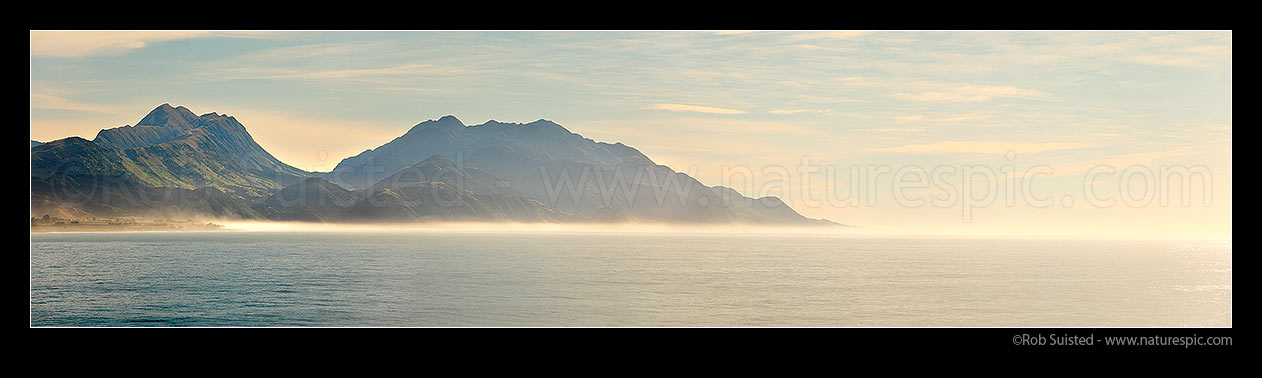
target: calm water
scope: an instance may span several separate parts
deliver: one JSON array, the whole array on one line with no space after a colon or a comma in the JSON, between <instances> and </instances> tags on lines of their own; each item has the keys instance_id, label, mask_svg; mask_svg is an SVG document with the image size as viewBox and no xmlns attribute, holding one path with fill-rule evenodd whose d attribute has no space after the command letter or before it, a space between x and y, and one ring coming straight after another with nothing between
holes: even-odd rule
<instances>
[{"instance_id":1,"label":"calm water","mask_svg":"<svg viewBox=\"0 0 1262 378\"><path fill-rule=\"evenodd\" d=\"M1027 326L1231 326L1231 242L1008 240L650 234L542 234L212 232L190 233L31 234L31 324L35 326Z\"/></svg>"}]
</instances>

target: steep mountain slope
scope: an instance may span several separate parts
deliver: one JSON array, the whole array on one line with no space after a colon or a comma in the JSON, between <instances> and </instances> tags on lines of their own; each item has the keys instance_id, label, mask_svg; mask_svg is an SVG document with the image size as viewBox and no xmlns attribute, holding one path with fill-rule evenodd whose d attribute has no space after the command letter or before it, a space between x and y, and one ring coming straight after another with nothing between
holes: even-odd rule
<instances>
[{"instance_id":1,"label":"steep mountain slope","mask_svg":"<svg viewBox=\"0 0 1262 378\"><path fill-rule=\"evenodd\" d=\"M818 222L803 217L780 200L772 197L757 200L743 196L730 189L713 190L691 177L654 162L638 150L620 143L611 144L593 141L550 121L540 120L524 124L492 122L467 127L453 116L418 123L405 134L379 147L344 160L325 178L351 188L368 188L371 193L380 192L380 181L397 180L400 172L410 171L409 176L456 185L453 181L436 178L436 174L456 169L479 176L475 178L464 177L461 188L476 192L492 187L504 193L528 198L582 221L617 221L814 224ZM435 156L443 157L452 167L430 167L431 172L406 167Z\"/></svg>"},{"instance_id":2,"label":"steep mountain slope","mask_svg":"<svg viewBox=\"0 0 1262 378\"><path fill-rule=\"evenodd\" d=\"M247 199L263 198L285 185L294 183L310 174L279 161L257 144L242 125L234 117L212 113L194 117L188 109L164 104L155 109L134 126L102 130L93 143L76 137L51 142L32 148L32 177L47 177L53 174L127 176L135 182L150 186L190 189L210 187Z\"/></svg>"},{"instance_id":3,"label":"steep mountain slope","mask_svg":"<svg viewBox=\"0 0 1262 378\"><path fill-rule=\"evenodd\" d=\"M31 149L31 177L46 178L56 174L75 176L94 176L113 177L130 175L129 168L117 151L100 146L90 141L77 137L71 137L42 144Z\"/></svg>"},{"instance_id":4,"label":"steep mountain slope","mask_svg":"<svg viewBox=\"0 0 1262 378\"><path fill-rule=\"evenodd\" d=\"M172 218L210 217L256 219L262 217L238 197L232 196L212 187L190 189L148 186L124 176L91 176L54 174L46 177L33 177L31 181L31 216L36 217L48 214L62 216L101 216L105 217L146 216Z\"/></svg>"},{"instance_id":5,"label":"steep mountain slope","mask_svg":"<svg viewBox=\"0 0 1262 378\"><path fill-rule=\"evenodd\" d=\"M347 210L345 219L357 221L374 221L383 222L441 220L472 221L559 222L574 220L570 215L556 210L536 200L524 196L510 188L498 188L494 186L495 177L474 169L461 169L439 154L414 165L403 169L371 186L365 193L366 197Z\"/></svg>"},{"instance_id":6,"label":"steep mountain slope","mask_svg":"<svg viewBox=\"0 0 1262 378\"><path fill-rule=\"evenodd\" d=\"M121 150L149 146L177 139L183 137L186 132L193 129L198 122L198 117L185 107L173 107L168 104L162 104L147 115L135 125L101 130L93 141L102 146Z\"/></svg>"},{"instance_id":7,"label":"steep mountain slope","mask_svg":"<svg viewBox=\"0 0 1262 378\"><path fill-rule=\"evenodd\" d=\"M73 137L35 145L31 149L32 212L42 209L68 214L82 212L104 216L181 214L239 218L263 218L262 214L250 208L249 203L269 196L283 186L297 182L310 174L278 161L258 144L234 117L212 113L196 116L186 108L162 104L146 115L137 125L101 130L94 141Z\"/></svg>"},{"instance_id":8,"label":"steep mountain slope","mask_svg":"<svg viewBox=\"0 0 1262 378\"><path fill-rule=\"evenodd\" d=\"M453 116L448 115L435 120L429 120L416 125L403 135L379 147L342 160L330 173L330 180L351 188L365 188L385 177L434 155L440 155L454 162L483 162L487 164L468 165L500 178L510 180L532 163L562 159L567 159L582 163L606 165L615 164L631 156L649 159L638 151L625 145L596 142L574 133L550 121L540 120L525 124L505 123L490 121L481 125L466 126Z\"/></svg>"},{"instance_id":9,"label":"steep mountain slope","mask_svg":"<svg viewBox=\"0 0 1262 378\"><path fill-rule=\"evenodd\" d=\"M253 209L269 219L292 221L308 221L325 222L340 218L347 209L358 201L357 195L335 184L320 178L309 178L301 182L286 187L273 194Z\"/></svg>"}]
</instances>

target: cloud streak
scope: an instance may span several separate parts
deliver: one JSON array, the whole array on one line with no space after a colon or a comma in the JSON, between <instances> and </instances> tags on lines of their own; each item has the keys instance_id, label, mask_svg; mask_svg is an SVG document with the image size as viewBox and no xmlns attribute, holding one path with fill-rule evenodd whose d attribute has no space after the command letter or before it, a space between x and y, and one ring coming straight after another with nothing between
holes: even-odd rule
<instances>
[{"instance_id":1,"label":"cloud streak","mask_svg":"<svg viewBox=\"0 0 1262 378\"><path fill-rule=\"evenodd\" d=\"M899 146L874 149L876 151L918 154L969 153L1003 154L1010 150L1019 153L1033 153L1084 148L1094 146L1090 144L1069 142L1023 143L989 142L979 141L950 141L922 144L910 144Z\"/></svg>"},{"instance_id":2,"label":"cloud streak","mask_svg":"<svg viewBox=\"0 0 1262 378\"><path fill-rule=\"evenodd\" d=\"M915 93L899 92L892 96L902 99L927 102L978 102L987 101L993 98L1044 98L1051 97L1050 93L1036 90L1019 88L1011 86L995 86L964 85L953 87Z\"/></svg>"},{"instance_id":3,"label":"cloud streak","mask_svg":"<svg viewBox=\"0 0 1262 378\"><path fill-rule=\"evenodd\" d=\"M819 114L826 114L831 113L831 109L781 109L777 110L771 110L770 113L780 115L788 115L804 113Z\"/></svg>"},{"instance_id":4,"label":"cloud streak","mask_svg":"<svg viewBox=\"0 0 1262 378\"><path fill-rule=\"evenodd\" d=\"M101 55L116 55L143 48L150 44L167 41L200 38L264 38L266 33L250 32L205 31L112 31L108 32L94 31L30 31L30 57L74 58Z\"/></svg>"},{"instance_id":5,"label":"cloud streak","mask_svg":"<svg viewBox=\"0 0 1262 378\"><path fill-rule=\"evenodd\" d=\"M65 98L44 94L30 93L30 104L32 109L58 110L110 114L119 114L124 113L115 107L75 102Z\"/></svg>"},{"instance_id":6,"label":"cloud streak","mask_svg":"<svg viewBox=\"0 0 1262 378\"><path fill-rule=\"evenodd\" d=\"M855 131L863 132L886 133L922 133L926 131L925 129L921 128L877 128L873 129L865 128L857 129Z\"/></svg>"},{"instance_id":7,"label":"cloud streak","mask_svg":"<svg viewBox=\"0 0 1262 378\"><path fill-rule=\"evenodd\" d=\"M791 35L789 39L796 40L834 39L852 39L873 34L873 31L831 31L827 32L808 32Z\"/></svg>"},{"instance_id":8,"label":"cloud streak","mask_svg":"<svg viewBox=\"0 0 1262 378\"><path fill-rule=\"evenodd\" d=\"M655 104L645 108L646 109L657 110L664 110L680 112L693 112L713 114L744 114L748 112L735 109L691 105L681 104Z\"/></svg>"},{"instance_id":9,"label":"cloud streak","mask_svg":"<svg viewBox=\"0 0 1262 378\"><path fill-rule=\"evenodd\" d=\"M463 72L459 69L446 68L428 64L416 64L410 63L400 65L370 68L362 68L318 70L269 69L251 68L228 70L228 77L240 79L288 79L311 80L327 80L354 79L399 76L426 76L452 74Z\"/></svg>"},{"instance_id":10,"label":"cloud streak","mask_svg":"<svg viewBox=\"0 0 1262 378\"><path fill-rule=\"evenodd\" d=\"M980 120L988 118L988 115L978 114L964 114L942 117L930 117L920 114L915 115L899 116L894 117L895 122L932 122L947 123L969 121Z\"/></svg>"}]
</instances>

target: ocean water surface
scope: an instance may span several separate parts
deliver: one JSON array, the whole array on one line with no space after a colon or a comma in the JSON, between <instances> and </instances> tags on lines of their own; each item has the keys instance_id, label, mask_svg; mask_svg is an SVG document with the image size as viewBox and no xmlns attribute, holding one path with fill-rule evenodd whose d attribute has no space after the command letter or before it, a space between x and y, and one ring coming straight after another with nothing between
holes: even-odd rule
<instances>
[{"instance_id":1,"label":"ocean water surface","mask_svg":"<svg viewBox=\"0 0 1262 378\"><path fill-rule=\"evenodd\" d=\"M177 232L32 234L30 254L31 326L1231 326L1231 241L1062 240L659 233L630 233L290 232Z\"/></svg>"}]
</instances>

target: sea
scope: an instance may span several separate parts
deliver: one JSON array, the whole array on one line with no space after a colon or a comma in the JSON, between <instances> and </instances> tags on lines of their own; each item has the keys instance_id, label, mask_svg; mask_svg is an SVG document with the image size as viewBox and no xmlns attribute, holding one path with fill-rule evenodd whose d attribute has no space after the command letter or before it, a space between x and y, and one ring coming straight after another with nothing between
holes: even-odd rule
<instances>
[{"instance_id":1,"label":"sea","mask_svg":"<svg viewBox=\"0 0 1262 378\"><path fill-rule=\"evenodd\" d=\"M82 233L30 234L30 325L35 327L132 326L199 327L580 327L584 326L779 327L1232 327L1231 240L1110 240L656 232L314 232L298 231Z\"/></svg>"}]
</instances>

